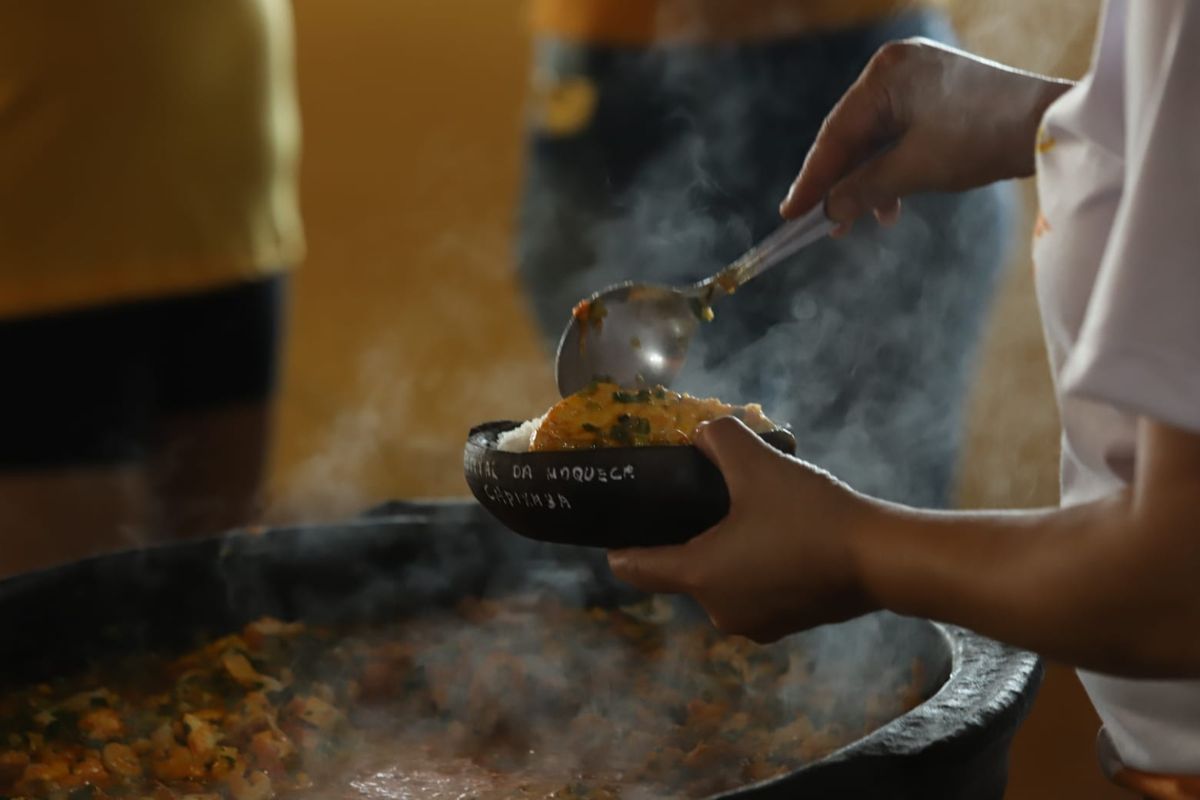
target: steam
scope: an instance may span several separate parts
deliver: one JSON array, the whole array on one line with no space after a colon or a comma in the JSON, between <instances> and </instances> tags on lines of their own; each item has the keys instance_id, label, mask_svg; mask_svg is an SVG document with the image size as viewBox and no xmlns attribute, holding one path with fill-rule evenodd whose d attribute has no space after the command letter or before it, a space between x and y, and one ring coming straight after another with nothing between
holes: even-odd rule
<instances>
[{"instance_id":1,"label":"steam","mask_svg":"<svg viewBox=\"0 0 1200 800\"><path fill-rule=\"evenodd\" d=\"M292 472L269 513L273 519L337 519L363 511L370 505L389 498L465 494L461 451L469 426L488 419L525 419L532 409L548 406L545 367L528 362L510 361L464 366L447 363L426 374L400 378L379 365L396 351L384 346L365 355L359 381L364 388L359 404L338 413L326 435L326 443ZM444 420L462 420L458 429L448 435Z\"/></svg>"},{"instance_id":2,"label":"steam","mask_svg":"<svg viewBox=\"0 0 1200 800\"><path fill-rule=\"evenodd\" d=\"M696 342L681 389L738 402L761 402L771 416L795 427L802 453L864 491L923 505L944 505L964 418L959 400L974 367L953 344L979 335L1009 231L998 226L999 210L1013 204L1003 190L978 193L958 207L943 197L910 201L900 227L881 233L867 225L850 241L815 248L796 262L717 308L717 319ZM648 151L635 172L593 176L615 188L613 206L561 234L582 241L581 264L563 263L540 287L558 313L542 323L551 344L574 301L598 289L633 277L680 283L712 274L776 224L775 206L801 162L817 122L862 65L846 63L847 45L813 44L796 66L749 58L744 48L671 46L624 54L628 93L669 97L674 110L664 131L642 130ZM329 518L351 513L388 496L463 494L457 454L467 427L487 419L536 417L554 400L549 366L519 352L487 360L488 346L517 310L493 301L512 294L499 255L509 251L508 233L495 225L446 235L430 252L413 254L414 263L462 262L465 280L447 280L420 298L397 298L399 310L358 365L358 401L332 415L334 420L276 492L270 515L274 519ZM1089 34L1093 0L1024 9L981 10L979 0L953 6L967 47L1022 67L1053 71L1065 43ZM561 196L530 199L547 228L564 222ZM766 160L761 132L794 128L795 142ZM893 29L855 44L863 61L879 43L916 32L900 22ZM702 22L711 11L706 4L663 4L664 11ZM792 111L810 109L811 124L794 127ZM767 330L753 330L755 317L776 322ZM565 70L579 68L567 54Z\"/></svg>"},{"instance_id":3,"label":"steam","mask_svg":"<svg viewBox=\"0 0 1200 800\"><path fill-rule=\"evenodd\" d=\"M582 781L600 787L617 780L633 781L620 795L634 799L701 796L754 781L741 771L751 755L794 767L820 757L896 717L920 695L928 697L948 674L948 662L915 630L923 624L879 615L847 624L835 637L820 629L767 648L708 635L683 603L659 599L628 608L628 613L651 624L651 638L664 637L648 656L645 640L615 635L612 623L591 621L559 604L555 591L549 599L535 591L489 603L468 603L459 615L421 618L403 635L413 643L409 672L427 680L438 711L402 708L400 738L381 758L387 770L355 783L371 784L374 796L406 796L401 789L435 768L426 754L419 763L396 765L397 755L408 751L469 758L473 763L453 767L455 787L467 788L480 770L494 770L538 794L552 786ZM928 659L916 685L910 672L916 658ZM493 778L483 785L500 797L505 790ZM668 768L685 760L691 765L681 776ZM386 727L396 724L390 712L378 721ZM656 785L664 777L674 788Z\"/></svg>"},{"instance_id":4,"label":"steam","mask_svg":"<svg viewBox=\"0 0 1200 800\"><path fill-rule=\"evenodd\" d=\"M469 427L491 419L524 420L548 407L556 397L550 365L519 353L496 353L494 342L520 340L510 332L518 311L503 301L514 294L508 272L498 267L507 246L507 236L499 228L480 225L469 247L463 237L447 234L423 258L433 263L453 262L468 278L424 281L420 298L397 298L398 309L375 338L374 345L358 357L353 403L332 414L332 422L276 491L267 515L272 521L336 519L355 514L383 500L404 497L465 495L466 488L462 474L462 449Z\"/></svg>"},{"instance_id":5,"label":"steam","mask_svg":"<svg viewBox=\"0 0 1200 800\"><path fill-rule=\"evenodd\" d=\"M679 389L732 402L760 402L771 417L794 427L800 454L864 491L898 501L934 506L947 504L976 349L968 344L980 335L1011 231L1002 222L1016 200L1004 186L955 198L932 196L911 199L898 226L883 232L866 223L849 239L821 244L715 307L716 319L695 341ZM654 86L679 102L666 135L635 173L602 176L615 187L614 205L578 235L584 240L588 270L566 262L544 285L564 317L573 302L604 286L635 277L682 284L711 274L768 232L776 224L775 205L798 169L819 119L858 70L844 66L839 74L821 51L809 55L813 74L795 85L779 82L785 72L741 57L737 49L659 48L631 62L632 88ZM529 419L554 401L548 365L513 356L479 364L504 316L489 305L504 288L491 255L507 249L499 231L475 249L449 237L440 245L472 264L470 284L445 284L410 304L436 325L411 326L398 314L396 327L358 366L362 401L339 413L314 454L297 469L279 495L274 515L287 518L335 517L355 513L381 497L461 493L460 447L467 427L487 419ZM798 636L808 678L843 695L880 682L879 663L902 664L907 624L882 614ZM1039 3L1037 14L976 14L965 35L967 47L1023 68L1054 72L1062 42L1087 34L1083 0L1052 7ZM545 689L574 657L641 668L612 641L579 649L546 647L535 618L524 629L529 642L499 644L487 626L463 632L458 648L517 648ZM587 601L583 571L544 564L507 578L533 594ZM588 711L634 735L637 703L617 685L594 687ZM812 108L811 124L764 164L762 131L787 123L794 108ZM657 666L666 682L681 681L704 655L681 651ZM534 722L553 689L520 694L513 710ZM503 711L513 700L510 683L483 678L477 688ZM558 197L532 198L536 217L556 221ZM423 581L437 586L455 561L451 554L443 564L426 564ZM778 699L798 714L806 701L786 693ZM437 432L445 421L454 420L455 436ZM423 477L400 479L419 463ZM400 364L397 351L414 359Z\"/></svg>"},{"instance_id":6,"label":"steam","mask_svg":"<svg viewBox=\"0 0 1200 800\"><path fill-rule=\"evenodd\" d=\"M795 427L802 454L865 491L899 501L932 506L949 504L957 451L963 435L967 387L976 373L979 341L1013 229L1005 220L1017 207L1011 187L993 187L962 198L912 198L897 229L879 232L867 224L850 240L814 249L781 270L803 273L787 279L767 278L717 308L717 319L694 344L680 389L739 402L762 402L771 416ZM803 158L804 142L761 174L763 142L753 132L776 125L789 108L812 107L816 116L837 97L824 87L851 79L812 59L820 79L785 85L769 67L738 58L737 49L680 47L649 51L628 72L674 101L670 136L633 176L613 176L618 191L610 215L581 233L594 257L588 267L547 288L564 306L606 285L633 278L680 284L709 275L770 229L764 225ZM1084 63L1064 56L1068 48L1085 54L1097 3L1077 2L987 10L977 0L953 8L966 48L1023 69L1077 76ZM1029 482L1011 474L1019 461L995 479L1028 497ZM999 447L1029 441L1023 429L994 434ZM775 319L767 331L746 331L746 319ZM670 6L687 14L696 10L687 3ZM897 38L916 31L893 30Z\"/></svg>"},{"instance_id":7,"label":"steam","mask_svg":"<svg viewBox=\"0 0 1200 800\"><path fill-rule=\"evenodd\" d=\"M898 227L883 232L866 223L850 239L819 244L716 305L716 319L695 339L679 389L732 402L760 402L772 418L794 427L801 456L827 468L861 490L893 500L933 507L950 502L956 453L964 428L963 404L975 354L1009 235L1003 220L1014 204L1006 188L996 187L957 197L912 198ZM613 205L587 230L578 231L592 257L588 267L549 277L542 289L562 308L602 287L632 278L661 283L689 283L714 273L779 224L776 206L801 164L820 121L878 44L917 32L910 24L898 23L877 41L820 45L794 55L765 57L740 48L662 47L636 57L626 53L617 86L651 86L673 110L662 132L651 122L646 137L657 144L633 175L612 175Z\"/></svg>"}]
</instances>

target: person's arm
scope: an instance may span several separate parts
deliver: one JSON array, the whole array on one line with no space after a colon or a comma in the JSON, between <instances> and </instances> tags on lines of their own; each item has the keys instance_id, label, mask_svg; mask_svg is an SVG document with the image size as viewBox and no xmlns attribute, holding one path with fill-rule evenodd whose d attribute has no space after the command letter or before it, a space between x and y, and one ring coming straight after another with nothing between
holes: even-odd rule
<instances>
[{"instance_id":1,"label":"person's arm","mask_svg":"<svg viewBox=\"0 0 1200 800\"><path fill-rule=\"evenodd\" d=\"M1164 2L1132 7L1124 92L1126 151L1121 198L1079 333L1058 383L1063 395L1118 410L1138 420L1133 478L1126 489L1089 504L1056 511L964 513L917 511L864 497L809 464L779 455L736 420L720 420L702 429L695 442L722 471L731 495L731 510L721 523L683 546L612 552L609 560L618 576L646 590L692 593L720 629L764 640L882 608L952 622L1078 666L1133 677L1200 676L1200 331L1199 227L1193 220L1200 201L1200 105L1195 102L1195 77L1200 71L1200 3Z\"/></svg>"},{"instance_id":2,"label":"person's arm","mask_svg":"<svg viewBox=\"0 0 1200 800\"><path fill-rule=\"evenodd\" d=\"M1200 271L1197 267L1200 231L1194 220L1200 200L1200 108L1196 102L1196 77L1200 72L1200 6L1189 1L1131 5L1126 22L1123 92L1113 113L1123 112L1124 163L1121 194L1080 328L1057 383L1066 398L1117 409L1138 420L1133 480L1125 491L1089 505L1032 519L1024 526L992 519L958 522L920 513L898 514L888 529L864 533L864 573L880 599L915 614L936 604L967 624L1082 666L1131 674L1200 674L1200 312ZM906 562L883 569L874 555L888 549L905 554ZM1073 424L1068 411L1068 435L1081 435L1082 419ZM1057 235L1082 235L1063 225ZM894 546L879 541L898 537Z\"/></svg>"},{"instance_id":3,"label":"person's arm","mask_svg":"<svg viewBox=\"0 0 1200 800\"><path fill-rule=\"evenodd\" d=\"M920 38L885 44L826 119L800 173L780 209L784 217L798 217L825 200L827 214L846 229L857 217L872 211L885 223L897 216L903 196L927 191L957 191L1033 174L1036 132L1045 109L1073 83L1024 72Z\"/></svg>"},{"instance_id":4,"label":"person's arm","mask_svg":"<svg viewBox=\"0 0 1200 800\"><path fill-rule=\"evenodd\" d=\"M965 514L926 512L876 505L854 533L854 550L865 592L880 606L905 614L943 619L1038 652L1047 657L1099 671L1146 677L1200 676L1200 479L1200 435L1142 419L1135 482L1127 491L1086 505L1057 511L1020 514Z\"/></svg>"},{"instance_id":5,"label":"person's arm","mask_svg":"<svg viewBox=\"0 0 1200 800\"><path fill-rule=\"evenodd\" d=\"M1137 677L1200 675L1200 484L1200 435L1144 420L1135 484L1126 492L1089 505L1054 511L969 513L919 511L866 498L807 464L779 455L735 419L708 424L697 436L697 444L723 471L733 500L729 516L720 525L682 546L612 552L609 559L617 576L647 591L689 592L705 607L718 628L766 642L795 631L881 609L954 623L1077 666Z\"/></svg>"}]
</instances>

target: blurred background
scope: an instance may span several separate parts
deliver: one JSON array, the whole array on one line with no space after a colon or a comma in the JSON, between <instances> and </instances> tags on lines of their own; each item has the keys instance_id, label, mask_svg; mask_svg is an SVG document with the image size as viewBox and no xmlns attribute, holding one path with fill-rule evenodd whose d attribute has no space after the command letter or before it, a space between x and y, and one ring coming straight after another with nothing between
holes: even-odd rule
<instances>
[{"instance_id":1,"label":"blurred background","mask_svg":"<svg viewBox=\"0 0 1200 800\"><path fill-rule=\"evenodd\" d=\"M489 0L341 0L294 3L297 86L303 131L300 190L307 254L290 283L282 373L267 479L266 516L269 522L335 520L391 498L464 496L460 451L469 426L485 420L530 418L557 399L550 362L517 278L515 227L524 164L532 50L526 3ZM1029 507L1057 502L1058 426L1032 286L1028 241L1034 215L1032 186L1021 184L1018 220L979 358L972 364L965 450L955 482L954 503L962 507ZM1099 0L940 0L967 49L1031 70L1077 78L1087 65ZM1099 724L1072 673L1052 665L1035 709L1015 744L1011 798L1120 797L1099 775L1092 744ZM204 47L204 6L191 4L194 20L159 13L164 31L195 48L191 91L246 85L241 112L267 127L253 81L288 65L258 63L249 44L247 63L218 63ZM73 476L8 480L27 499L28 527L21 524L22 507L6 508L11 529L31 529L58 513L65 528L80 527L70 514L97 515L87 502L63 503L61 491ZM95 120L154 115L127 85L155 88L155 75L114 75L108 99L89 90L80 94ZM67 55L47 63L77 77L81 72L48 12L30 29ZM255 419L194 418L190 438L203 450L207 423L237 441L237 424L255 430ZM106 472L93 497L118 497L137 476L121 468ZM74 26L80 52L100 53L104 39L84 23ZM25 176L19 148L0 156L0 175ZM41 247L11 222L0 230L9 246ZM155 141L112 152L136 152L155 178ZM33 37L10 44L15 63L40 45ZM66 240L54 214L43 214L49 241ZM36 311L36 290L20 303L0 294L18 312ZM18 183L8 196L13 208L33 207ZM102 165L131 187L134 181L120 163ZM0 110L21 108L0 83ZM45 160L73 181L72 164L52 157ZM229 462L255 468L256 457L229 453ZM62 122L49 115L26 114L32 125ZM79 204L104 207L103 198L71 198ZM190 182L178 179L169 189L186 196ZM77 357L78 338L65 337L68 354ZM178 465L190 462L187 450L170 455ZM206 154L224 169L224 149ZM163 102L189 93L163 89ZM200 103L200 127L214 118ZM890 265L917 271L928 264ZM0 73L9 66L0 46ZM152 188L139 201L154 203Z\"/></svg>"},{"instance_id":2,"label":"blurred background","mask_svg":"<svg viewBox=\"0 0 1200 800\"><path fill-rule=\"evenodd\" d=\"M296 276L272 475L272 514L278 518L347 514L389 497L464 495L459 460L464 432L476 420L525 417L556 399L551 374L515 279L512 233L522 156L522 117L529 72L528 28L521 4L499 2L445 3L438 0L345 0L296 4L299 87L304 125L302 199L309 255ZM1013 507L1053 504L1057 498L1058 429L1032 287L1027 243L1032 219L1031 186L1022 186L1023 211L972 389L968 445L958 484L959 505ZM1126 797L1106 783L1096 768L1093 745L1098 723L1071 671L1052 666L1034 711L1016 743L1010 798ZM947 6L967 48L1021 67L1074 77L1086 69L1098 3L1090 0L1056 2L959 0Z\"/></svg>"}]
</instances>

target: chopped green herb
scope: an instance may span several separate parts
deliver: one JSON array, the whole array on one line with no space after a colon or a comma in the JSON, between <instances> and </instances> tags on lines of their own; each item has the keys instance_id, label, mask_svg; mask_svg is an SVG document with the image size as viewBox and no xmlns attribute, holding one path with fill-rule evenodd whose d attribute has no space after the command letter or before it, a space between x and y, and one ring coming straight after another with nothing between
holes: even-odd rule
<instances>
[{"instance_id":1,"label":"chopped green herb","mask_svg":"<svg viewBox=\"0 0 1200 800\"><path fill-rule=\"evenodd\" d=\"M627 428L619 424L611 426L609 433L609 437L615 441L622 444L633 444L632 432Z\"/></svg>"},{"instance_id":2,"label":"chopped green herb","mask_svg":"<svg viewBox=\"0 0 1200 800\"><path fill-rule=\"evenodd\" d=\"M649 402L651 395L649 389L643 389L636 392L622 391L616 391L612 395L614 402L627 404L632 403L644 403Z\"/></svg>"},{"instance_id":3,"label":"chopped green herb","mask_svg":"<svg viewBox=\"0 0 1200 800\"><path fill-rule=\"evenodd\" d=\"M633 443L633 436L649 436L651 427L648 419L627 414L622 414L617 417L616 423L610 430L610 437L622 443Z\"/></svg>"}]
</instances>

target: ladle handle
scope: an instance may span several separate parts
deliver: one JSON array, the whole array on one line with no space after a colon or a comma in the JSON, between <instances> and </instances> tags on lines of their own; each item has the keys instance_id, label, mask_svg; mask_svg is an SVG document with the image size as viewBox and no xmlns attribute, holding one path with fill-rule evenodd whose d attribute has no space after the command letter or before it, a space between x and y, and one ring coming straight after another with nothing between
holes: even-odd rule
<instances>
[{"instance_id":1,"label":"ladle handle","mask_svg":"<svg viewBox=\"0 0 1200 800\"><path fill-rule=\"evenodd\" d=\"M782 262L812 243L828 235L836 225L826 217L823 203L802 217L786 222L717 276L714 280L721 289L728 293Z\"/></svg>"}]
</instances>

